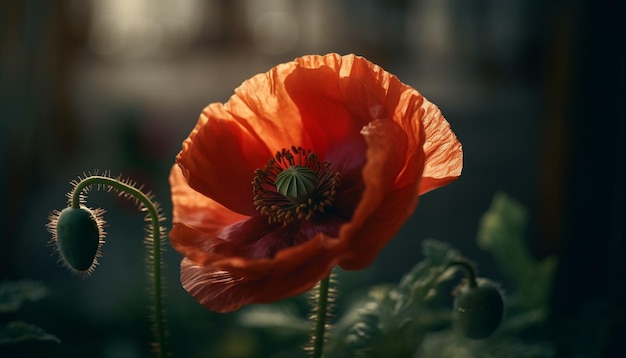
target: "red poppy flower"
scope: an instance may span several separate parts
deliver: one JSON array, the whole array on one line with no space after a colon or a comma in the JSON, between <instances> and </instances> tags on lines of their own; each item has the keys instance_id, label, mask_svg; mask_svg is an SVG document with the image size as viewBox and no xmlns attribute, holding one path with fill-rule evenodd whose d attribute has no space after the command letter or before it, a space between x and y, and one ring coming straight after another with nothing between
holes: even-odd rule
<instances>
[{"instance_id":1,"label":"red poppy flower","mask_svg":"<svg viewBox=\"0 0 626 358\"><path fill-rule=\"evenodd\" d=\"M419 195L449 183L460 175L462 167L461 145L437 107L392 75L360 56L330 54L325 56L305 56L275 67L244 82L226 104L212 103L204 109L195 128L184 142L170 176L173 205L173 228L170 234L172 245L185 256L181 264L181 280L185 289L208 309L221 312L233 311L246 304L271 302L299 294L311 288L337 265L350 271L367 267L415 209Z\"/></svg>"}]
</instances>

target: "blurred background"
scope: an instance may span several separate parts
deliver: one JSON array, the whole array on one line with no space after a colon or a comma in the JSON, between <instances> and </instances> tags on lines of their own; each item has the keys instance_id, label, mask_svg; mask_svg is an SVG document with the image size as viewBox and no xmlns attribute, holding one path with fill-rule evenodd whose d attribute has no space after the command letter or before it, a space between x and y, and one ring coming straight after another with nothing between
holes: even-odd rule
<instances>
[{"instance_id":1,"label":"blurred background","mask_svg":"<svg viewBox=\"0 0 626 358\"><path fill-rule=\"evenodd\" d=\"M614 357L625 349L616 340L626 337L625 295L625 123L626 29L616 1L428 0L113 0L71 1L3 0L0 4L0 132L1 188L0 280L30 279L46 283L50 295L36 304L26 305L13 316L0 317L0 323L19 318L35 324L60 338L63 343L37 342L12 347L8 356L91 357L146 357L150 340L146 273L144 269L143 216L132 204L106 192L91 192L87 205L106 208L107 240L97 271L87 280L74 277L57 263L45 226L50 210L64 208L71 182L86 171L107 170L142 183L155 194L171 223L168 172L203 107L212 102L225 102L243 80L303 54L335 52L360 54L377 63L438 105L464 146L465 164L463 175L456 183L423 196L415 215L368 269L346 274L339 291L344 295L376 283L395 282L421 259L420 244L425 238L436 238L451 243L478 263L481 274L501 281L494 261L474 244L478 222L495 192L502 190L529 208L528 243L537 259L558 254L560 263L554 288L551 323L558 357L585 357L585 346L599 346L603 356ZM181 255L170 248L165 255L166 309L175 357L297 357L301 343L241 327L235 315L207 312L181 288L177 273Z\"/></svg>"}]
</instances>

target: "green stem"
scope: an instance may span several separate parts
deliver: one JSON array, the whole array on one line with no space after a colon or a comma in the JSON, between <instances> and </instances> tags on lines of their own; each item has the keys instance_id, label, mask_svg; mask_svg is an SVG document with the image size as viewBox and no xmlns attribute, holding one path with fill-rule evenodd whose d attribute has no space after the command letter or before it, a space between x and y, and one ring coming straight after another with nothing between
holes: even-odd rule
<instances>
[{"instance_id":1,"label":"green stem","mask_svg":"<svg viewBox=\"0 0 626 358\"><path fill-rule=\"evenodd\" d=\"M322 357L325 338L326 321L328 310L328 299L330 279L330 275L319 282L318 293L318 298L316 315L315 320L316 318L313 341L313 358L320 358Z\"/></svg>"},{"instance_id":2,"label":"green stem","mask_svg":"<svg viewBox=\"0 0 626 358\"><path fill-rule=\"evenodd\" d=\"M145 194L140 190L120 180L104 176L99 176L95 175L86 178L77 183L71 197L71 204L72 208L80 208L81 193L87 188L93 185L105 187L110 187L135 199L145 207L151 219L152 239L152 244L153 296L156 345L155 351L158 357L164 357L166 351L165 328L163 310L163 296L161 280L161 231L159 211L156 204Z\"/></svg>"},{"instance_id":3,"label":"green stem","mask_svg":"<svg viewBox=\"0 0 626 358\"><path fill-rule=\"evenodd\" d=\"M458 266L460 266L465 271L468 282L469 287L473 288L477 287L477 283L476 279L475 268L473 264L466 260L462 259L458 259L450 262L447 267Z\"/></svg>"}]
</instances>

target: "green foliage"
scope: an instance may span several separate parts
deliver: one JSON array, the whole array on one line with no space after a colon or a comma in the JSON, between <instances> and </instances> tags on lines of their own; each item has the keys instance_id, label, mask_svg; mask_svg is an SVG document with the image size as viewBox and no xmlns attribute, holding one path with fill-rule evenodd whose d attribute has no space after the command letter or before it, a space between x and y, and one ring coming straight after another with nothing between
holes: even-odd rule
<instances>
[{"instance_id":1,"label":"green foliage","mask_svg":"<svg viewBox=\"0 0 626 358\"><path fill-rule=\"evenodd\" d=\"M0 313L12 313L18 311L24 301L36 302L47 295L47 288L42 284L38 282L27 280L19 281L5 281L0 284ZM42 329L34 325L21 321L12 321L4 325L0 324L0 345L8 345L33 340L60 342L58 338L46 332Z\"/></svg>"},{"instance_id":2,"label":"green foliage","mask_svg":"<svg viewBox=\"0 0 626 358\"><path fill-rule=\"evenodd\" d=\"M297 315L298 311L289 301L286 301L271 305L260 305L244 307L238 315L238 322L245 327L266 329L277 335L286 336L305 336L309 333L311 326L310 321Z\"/></svg>"},{"instance_id":3,"label":"green foliage","mask_svg":"<svg viewBox=\"0 0 626 358\"><path fill-rule=\"evenodd\" d=\"M450 326L450 309L438 304L438 296L437 287L442 283L452 278L453 271L448 269L450 262L460 258L460 254L450 246L442 242L434 240L425 240L423 244L425 259L404 276L397 286L376 286L370 289L366 299L348 310L344 318L337 323L328 343L329 350L334 353L329 356L352 357L369 357L388 356L411 357L430 331Z\"/></svg>"},{"instance_id":4,"label":"green foliage","mask_svg":"<svg viewBox=\"0 0 626 358\"><path fill-rule=\"evenodd\" d=\"M0 345L13 344L31 340L48 341L52 341L60 343L60 340L55 336L48 333L42 329L34 325L26 323L22 321L13 321L4 326L0 326Z\"/></svg>"},{"instance_id":5,"label":"green foliage","mask_svg":"<svg viewBox=\"0 0 626 358\"><path fill-rule=\"evenodd\" d=\"M527 211L521 204L502 193L496 193L489 208L481 219L477 237L477 244L492 255L502 273L511 279L513 287L507 287L506 308L504 320L501 325L492 336L484 340L470 340L451 330L444 330L429 333L414 356L451 358L456 357L484 357L488 358L511 357L553 357L554 347L548 339L546 320L548 313L548 302L557 258L551 257L539 262L533 258L526 244L524 233L527 223Z\"/></svg>"},{"instance_id":6,"label":"green foliage","mask_svg":"<svg viewBox=\"0 0 626 358\"><path fill-rule=\"evenodd\" d=\"M4 281L0 283L0 313L9 313L17 311L20 308L24 301L29 301L34 302L41 299L47 295L47 290L45 286L38 282L27 280L23 280L19 281Z\"/></svg>"},{"instance_id":7,"label":"green foliage","mask_svg":"<svg viewBox=\"0 0 626 358\"><path fill-rule=\"evenodd\" d=\"M532 256L526 244L524 237L524 231L527 225L528 217L527 210L519 203L512 199L504 193L499 192L494 195L490 208L482 217L477 237L477 245L492 254L502 272L513 280L515 284L515 303L526 308L539 308L545 306L549 297L553 276L557 261L555 257L550 257L540 262L536 261Z\"/></svg>"},{"instance_id":8,"label":"green foliage","mask_svg":"<svg viewBox=\"0 0 626 358\"><path fill-rule=\"evenodd\" d=\"M372 287L347 308L331 328L325 351L325 357L481 357L553 357L553 347L547 338L546 318L548 313L548 302L556 261L553 257L538 262L533 258L525 242L524 233L527 223L527 213L524 207L504 194L497 192L490 207L480 221L477 244L491 254L504 275L511 279L512 285L506 288L504 319L495 332L485 339L469 339L453 327L451 294L458 280L457 268L449 265L456 261L470 262L450 245L440 241L430 239L423 242L422 251L425 257L395 285L380 285ZM293 311L277 309L273 306L258 306L241 313L241 322L249 326L264 327L276 331L278 325L285 325L293 335L303 335L308 325ZM487 282L485 278L478 278L478 282Z\"/></svg>"}]
</instances>

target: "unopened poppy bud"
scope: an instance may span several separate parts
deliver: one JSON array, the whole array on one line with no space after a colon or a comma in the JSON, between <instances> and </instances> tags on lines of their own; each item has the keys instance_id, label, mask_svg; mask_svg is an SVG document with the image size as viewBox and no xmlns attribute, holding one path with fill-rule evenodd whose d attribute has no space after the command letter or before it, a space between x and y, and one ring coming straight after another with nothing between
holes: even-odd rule
<instances>
[{"instance_id":1,"label":"unopened poppy bud","mask_svg":"<svg viewBox=\"0 0 626 358\"><path fill-rule=\"evenodd\" d=\"M504 302L502 294L497 286L493 283L484 279L479 281L477 286L473 287L466 285L460 289L454 301L453 318L453 323L458 330L468 338L477 339L484 339L491 335L498 327L502 320L504 312Z\"/></svg>"},{"instance_id":2,"label":"unopened poppy bud","mask_svg":"<svg viewBox=\"0 0 626 358\"><path fill-rule=\"evenodd\" d=\"M50 223L48 226L53 235L53 242L61 257L62 262L72 271L80 275L89 275L93 270L97 264L97 260L104 235L103 226L104 222L101 217L103 211L100 209L92 210L86 207L82 206L79 208L68 207L59 212L52 214Z\"/></svg>"},{"instance_id":3,"label":"unopened poppy bud","mask_svg":"<svg viewBox=\"0 0 626 358\"><path fill-rule=\"evenodd\" d=\"M274 183L278 192L288 198L297 203L305 203L316 188L319 180L317 173L311 169L303 166L290 166L277 175Z\"/></svg>"}]
</instances>

